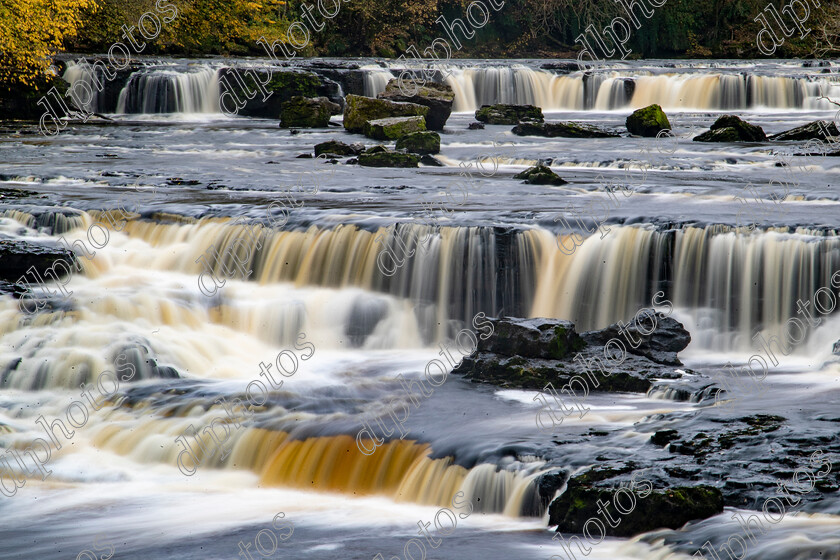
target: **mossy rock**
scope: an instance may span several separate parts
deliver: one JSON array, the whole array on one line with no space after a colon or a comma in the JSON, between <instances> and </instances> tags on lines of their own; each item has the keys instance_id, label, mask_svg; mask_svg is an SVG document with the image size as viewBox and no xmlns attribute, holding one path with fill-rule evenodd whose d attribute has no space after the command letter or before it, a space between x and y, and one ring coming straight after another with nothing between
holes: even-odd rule
<instances>
[{"instance_id":1,"label":"mossy rock","mask_svg":"<svg viewBox=\"0 0 840 560\"><path fill-rule=\"evenodd\" d=\"M626 127L631 134L648 137L656 137L662 130L670 130L671 126L669 120L659 104L654 104L647 107L634 111L626 120Z\"/></svg>"},{"instance_id":2,"label":"mossy rock","mask_svg":"<svg viewBox=\"0 0 840 560\"><path fill-rule=\"evenodd\" d=\"M554 123L536 122L520 123L511 130L513 134L521 136L537 136L553 138L555 137L576 138L599 138L618 137L618 134L588 124L575 122L558 122Z\"/></svg>"},{"instance_id":3,"label":"mossy rock","mask_svg":"<svg viewBox=\"0 0 840 560\"><path fill-rule=\"evenodd\" d=\"M797 127L777 134L769 137L770 140L777 141L823 140L827 140L830 137L835 137L840 136L840 131L833 122L823 121L815 121L808 124Z\"/></svg>"},{"instance_id":4,"label":"mossy rock","mask_svg":"<svg viewBox=\"0 0 840 560\"><path fill-rule=\"evenodd\" d=\"M385 150L381 151L367 151L358 156L358 163L363 166L372 167L414 168L419 167L420 157L414 154L409 154L389 151Z\"/></svg>"},{"instance_id":5,"label":"mossy rock","mask_svg":"<svg viewBox=\"0 0 840 560\"><path fill-rule=\"evenodd\" d=\"M307 128L322 128L328 126L334 104L324 97L308 98L300 96L296 96L285 102L281 105L280 120L280 126L284 128L296 127Z\"/></svg>"},{"instance_id":6,"label":"mossy rock","mask_svg":"<svg viewBox=\"0 0 840 560\"><path fill-rule=\"evenodd\" d=\"M538 165L525 170L513 177L517 179L523 179L525 183L540 185L562 185L568 183L555 173L548 167L543 165Z\"/></svg>"},{"instance_id":7,"label":"mossy rock","mask_svg":"<svg viewBox=\"0 0 840 560\"><path fill-rule=\"evenodd\" d=\"M440 152L440 135L435 132L426 131L424 132L417 132L408 134L398 139L395 146L399 150L405 150L411 153L422 154L436 154Z\"/></svg>"},{"instance_id":8,"label":"mossy rock","mask_svg":"<svg viewBox=\"0 0 840 560\"><path fill-rule=\"evenodd\" d=\"M767 136L761 127L746 122L734 115L724 115L718 119L710 128L710 130L694 138L693 141L704 142L762 142L767 140Z\"/></svg>"},{"instance_id":9,"label":"mossy rock","mask_svg":"<svg viewBox=\"0 0 840 560\"><path fill-rule=\"evenodd\" d=\"M354 144L350 145L340 141L331 140L326 142L320 143L314 146L315 157L317 157L323 154L328 154L342 156L355 156L360 154L364 148L361 144Z\"/></svg>"},{"instance_id":10,"label":"mossy rock","mask_svg":"<svg viewBox=\"0 0 840 560\"><path fill-rule=\"evenodd\" d=\"M484 105L474 113L476 120L489 124L515 125L522 121L526 120L542 122L544 118L541 108L531 105L521 105L498 104L494 105Z\"/></svg>"},{"instance_id":11,"label":"mossy rock","mask_svg":"<svg viewBox=\"0 0 840 560\"><path fill-rule=\"evenodd\" d=\"M367 137L378 140L397 140L409 134L424 131L426 130L425 124L425 120L423 116L411 116L409 117L395 117L372 120L365 123L364 129L364 133Z\"/></svg>"},{"instance_id":12,"label":"mossy rock","mask_svg":"<svg viewBox=\"0 0 840 560\"><path fill-rule=\"evenodd\" d=\"M414 95L405 95L401 88L397 79L393 79L388 82L385 91L379 94L377 98L400 102L410 102L428 107L429 111L426 117L427 127L432 130L442 130L451 113L452 106L455 99L455 94L451 86L441 83L427 81L423 82L412 80L403 80L403 89L409 93L414 92Z\"/></svg>"},{"instance_id":13,"label":"mossy rock","mask_svg":"<svg viewBox=\"0 0 840 560\"><path fill-rule=\"evenodd\" d=\"M598 519L606 531L607 536L630 537L661 528L678 529L690 521L708 518L723 512L723 497L720 490L710 486L678 487L660 490L650 488L650 484L637 477L637 487L624 489L596 487L574 478L569 481L566 491L549 505L549 525L557 525L557 532L582 534L585 526L590 518ZM605 514L599 513L599 507L607 512L617 524L606 522ZM600 527L593 530L591 526L586 529L594 534L599 534Z\"/></svg>"},{"instance_id":14,"label":"mossy rock","mask_svg":"<svg viewBox=\"0 0 840 560\"><path fill-rule=\"evenodd\" d=\"M418 104L395 102L383 99L377 99L350 94L345 97L344 128L350 132L359 133L364 132L366 122L373 120L396 117L419 116L425 117L429 113L429 108Z\"/></svg>"}]
</instances>

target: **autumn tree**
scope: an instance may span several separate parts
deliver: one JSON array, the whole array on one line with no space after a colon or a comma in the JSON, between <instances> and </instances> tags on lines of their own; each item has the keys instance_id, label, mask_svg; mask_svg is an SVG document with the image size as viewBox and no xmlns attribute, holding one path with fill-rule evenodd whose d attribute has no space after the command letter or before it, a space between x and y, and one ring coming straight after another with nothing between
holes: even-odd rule
<instances>
[{"instance_id":1,"label":"autumn tree","mask_svg":"<svg viewBox=\"0 0 840 560\"><path fill-rule=\"evenodd\" d=\"M0 5L0 85L6 89L21 86L38 88L49 68L52 55L62 48L64 40L77 34L81 21L82 10L95 8L95 0L4 0Z\"/></svg>"}]
</instances>

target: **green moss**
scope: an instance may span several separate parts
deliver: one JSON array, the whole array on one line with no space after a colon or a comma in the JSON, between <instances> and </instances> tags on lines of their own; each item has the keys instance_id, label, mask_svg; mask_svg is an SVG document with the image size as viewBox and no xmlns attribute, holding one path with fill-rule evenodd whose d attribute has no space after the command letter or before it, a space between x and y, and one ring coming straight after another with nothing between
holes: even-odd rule
<instances>
[{"instance_id":1,"label":"green moss","mask_svg":"<svg viewBox=\"0 0 840 560\"><path fill-rule=\"evenodd\" d=\"M413 133L425 131L425 120L423 116L409 116L407 117L400 117L386 118L367 121L364 125L364 134L372 139L381 140L396 140Z\"/></svg>"},{"instance_id":2,"label":"green moss","mask_svg":"<svg viewBox=\"0 0 840 560\"><path fill-rule=\"evenodd\" d=\"M397 140L396 145L396 149L403 149L411 153L424 154L436 154L440 152L440 138L439 134L429 131L417 132L408 134Z\"/></svg>"},{"instance_id":3,"label":"green moss","mask_svg":"<svg viewBox=\"0 0 840 560\"><path fill-rule=\"evenodd\" d=\"M650 137L656 137L660 131L671 129L670 122L659 104L654 104L635 111L626 119L626 126L629 132L636 135Z\"/></svg>"}]
</instances>

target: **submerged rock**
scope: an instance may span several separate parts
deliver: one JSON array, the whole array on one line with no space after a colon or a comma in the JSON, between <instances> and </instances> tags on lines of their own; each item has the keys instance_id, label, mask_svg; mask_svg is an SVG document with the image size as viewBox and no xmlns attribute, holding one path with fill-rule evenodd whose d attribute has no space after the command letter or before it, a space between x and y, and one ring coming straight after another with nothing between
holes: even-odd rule
<instances>
[{"instance_id":1,"label":"submerged rock","mask_svg":"<svg viewBox=\"0 0 840 560\"><path fill-rule=\"evenodd\" d=\"M326 154L341 156L355 156L360 154L364 150L364 146L361 143L347 144L343 142L335 140L331 140L326 142L320 143L314 146L315 157Z\"/></svg>"},{"instance_id":2,"label":"submerged rock","mask_svg":"<svg viewBox=\"0 0 840 560\"><path fill-rule=\"evenodd\" d=\"M426 130L424 117L420 116L411 116L409 117L396 117L377 119L365 122L364 129L364 133L367 137L378 140L397 140L409 134Z\"/></svg>"},{"instance_id":3,"label":"submerged rock","mask_svg":"<svg viewBox=\"0 0 840 560\"><path fill-rule=\"evenodd\" d=\"M588 124L575 122L556 122L552 123L540 122L528 122L519 124L512 129L513 134L521 136L539 136L552 138L556 137L575 138L596 138L619 137L618 134Z\"/></svg>"},{"instance_id":4,"label":"submerged rock","mask_svg":"<svg viewBox=\"0 0 840 560\"><path fill-rule=\"evenodd\" d=\"M540 185L560 185L568 183L560 177L547 166L543 165L537 165L513 176L517 179L523 179L525 183Z\"/></svg>"},{"instance_id":5,"label":"submerged rock","mask_svg":"<svg viewBox=\"0 0 840 560\"><path fill-rule=\"evenodd\" d=\"M398 139L395 146L399 150L405 150L411 153L422 154L436 154L440 152L440 135L434 132L427 131L423 132L417 132L408 134Z\"/></svg>"},{"instance_id":6,"label":"submerged rock","mask_svg":"<svg viewBox=\"0 0 840 560\"><path fill-rule=\"evenodd\" d=\"M479 121L490 124L515 125L524 120L530 120L542 122L544 118L543 114L540 108L532 105L521 105L498 104L494 105L483 105L480 109L475 112L475 118Z\"/></svg>"},{"instance_id":7,"label":"submerged rock","mask_svg":"<svg viewBox=\"0 0 840 560\"><path fill-rule=\"evenodd\" d=\"M301 96L296 96L281 104L280 119L280 126L284 128L298 127L303 128L320 128L327 127L332 113L338 106L330 101L325 97L308 98Z\"/></svg>"},{"instance_id":8,"label":"submerged rock","mask_svg":"<svg viewBox=\"0 0 840 560\"><path fill-rule=\"evenodd\" d=\"M626 127L630 133L638 136L655 137L662 131L671 129L670 123L666 115L659 104L653 104L644 108L634 111L626 120Z\"/></svg>"},{"instance_id":9,"label":"submerged rock","mask_svg":"<svg viewBox=\"0 0 840 560\"><path fill-rule=\"evenodd\" d=\"M717 121L711 126L710 130L694 138L693 141L706 142L760 142L768 140L765 134L761 127L747 123L738 117L733 115L724 115L717 119Z\"/></svg>"},{"instance_id":10,"label":"submerged rock","mask_svg":"<svg viewBox=\"0 0 840 560\"><path fill-rule=\"evenodd\" d=\"M485 127L484 123L478 122L473 122L469 123L468 128L470 130L483 130L486 128Z\"/></svg>"},{"instance_id":11,"label":"submerged rock","mask_svg":"<svg viewBox=\"0 0 840 560\"><path fill-rule=\"evenodd\" d=\"M785 141L808 140L812 139L825 140L829 137L835 137L840 136L840 132L833 122L823 121L816 121L770 136L769 139L775 141Z\"/></svg>"},{"instance_id":12,"label":"submerged rock","mask_svg":"<svg viewBox=\"0 0 840 560\"><path fill-rule=\"evenodd\" d=\"M394 102L384 99L377 99L350 94L345 97L344 128L350 132L360 133L365 131L365 122L384 118L414 116L426 116L429 111L429 107L413 103Z\"/></svg>"},{"instance_id":13,"label":"submerged rock","mask_svg":"<svg viewBox=\"0 0 840 560\"><path fill-rule=\"evenodd\" d=\"M431 130L442 130L450 115L455 98L455 93L449 85L428 81L424 83L413 80L404 80L403 84L405 91L418 91L413 95L405 95L400 88L398 79L392 79L388 83L384 92L379 94L377 98L400 102L409 102L428 107L430 111L425 115L427 127Z\"/></svg>"}]
</instances>

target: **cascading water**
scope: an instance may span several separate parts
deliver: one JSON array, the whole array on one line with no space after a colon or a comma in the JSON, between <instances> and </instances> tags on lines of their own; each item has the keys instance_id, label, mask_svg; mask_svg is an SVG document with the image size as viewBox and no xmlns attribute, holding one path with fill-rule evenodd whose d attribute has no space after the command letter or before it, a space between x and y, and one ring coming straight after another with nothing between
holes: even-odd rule
<instances>
[{"instance_id":1,"label":"cascading water","mask_svg":"<svg viewBox=\"0 0 840 560\"><path fill-rule=\"evenodd\" d=\"M183 72L168 70L139 71L131 75L127 83L120 93L117 105L117 113L219 113L219 87L218 70L208 67L204 67L195 71Z\"/></svg>"}]
</instances>

